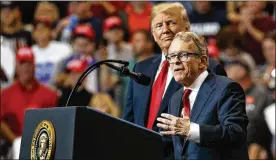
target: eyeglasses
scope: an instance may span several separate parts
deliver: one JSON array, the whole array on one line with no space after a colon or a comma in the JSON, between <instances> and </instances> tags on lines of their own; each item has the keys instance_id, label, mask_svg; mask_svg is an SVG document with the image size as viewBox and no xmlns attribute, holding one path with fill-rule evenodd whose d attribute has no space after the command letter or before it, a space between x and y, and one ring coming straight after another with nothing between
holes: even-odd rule
<instances>
[{"instance_id":1,"label":"eyeglasses","mask_svg":"<svg viewBox=\"0 0 276 160\"><path fill-rule=\"evenodd\" d=\"M177 62L177 60L181 60L179 61L183 62L187 60L189 56L200 56L200 54L196 53L188 53L184 52L180 52L178 53L174 53L166 55L165 57L169 64L172 64Z\"/></svg>"}]
</instances>

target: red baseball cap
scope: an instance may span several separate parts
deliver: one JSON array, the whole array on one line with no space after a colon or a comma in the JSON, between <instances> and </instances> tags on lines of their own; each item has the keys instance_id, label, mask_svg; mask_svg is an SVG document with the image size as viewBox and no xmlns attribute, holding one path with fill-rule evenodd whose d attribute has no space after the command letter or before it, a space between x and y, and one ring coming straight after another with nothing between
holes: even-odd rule
<instances>
[{"instance_id":1,"label":"red baseball cap","mask_svg":"<svg viewBox=\"0 0 276 160\"><path fill-rule=\"evenodd\" d=\"M105 19L104 23L103 27L104 25L104 32L108 31L113 28L116 27L122 27L122 21L119 17L115 16L110 16L112 17L107 17L109 18Z\"/></svg>"},{"instance_id":2,"label":"red baseball cap","mask_svg":"<svg viewBox=\"0 0 276 160\"><path fill-rule=\"evenodd\" d=\"M79 24L81 25L77 25L74 30L73 35L75 37L79 36L83 36L88 38L92 40L95 38L95 34L94 30L90 25L86 24Z\"/></svg>"},{"instance_id":3,"label":"red baseball cap","mask_svg":"<svg viewBox=\"0 0 276 160\"><path fill-rule=\"evenodd\" d=\"M69 61L66 66L67 70L71 72L83 72L88 66L88 64L86 60L84 59L73 59Z\"/></svg>"},{"instance_id":4,"label":"red baseball cap","mask_svg":"<svg viewBox=\"0 0 276 160\"><path fill-rule=\"evenodd\" d=\"M16 54L16 58L19 62L26 61L34 63L34 54L31 48L29 47L22 47L18 49Z\"/></svg>"}]
</instances>

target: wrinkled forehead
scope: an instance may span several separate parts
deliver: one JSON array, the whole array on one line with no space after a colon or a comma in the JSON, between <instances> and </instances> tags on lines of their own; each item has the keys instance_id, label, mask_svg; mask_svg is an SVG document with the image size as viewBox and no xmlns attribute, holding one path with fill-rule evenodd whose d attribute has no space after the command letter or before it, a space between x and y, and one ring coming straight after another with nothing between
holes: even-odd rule
<instances>
[{"instance_id":1,"label":"wrinkled forehead","mask_svg":"<svg viewBox=\"0 0 276 160\"><path fill-rule=\"evenodd\" d=\"M161 12L157 14L156 15L153 19L152 18L151 24L154 24L165 21L166 20L171 20L180 21L181 19L181 15L179 14L174 13L176 12L167 11L163 11L165 12Z\"/></svg>"},{"instance_id":2,"label":"wrinkled forehead","mask_svg":"<svg viewBox=\"0 0 276 160\"><path fill-rule=\"evenodd\" d=\"M185 42L179 38L175 38L172 42L169 48L168 53L169 54L177 53L179 52L183 52L196 53L197 52L197 48L195 42L192 40L188 40L190 41Z\"/></svg>"}]
</instances>

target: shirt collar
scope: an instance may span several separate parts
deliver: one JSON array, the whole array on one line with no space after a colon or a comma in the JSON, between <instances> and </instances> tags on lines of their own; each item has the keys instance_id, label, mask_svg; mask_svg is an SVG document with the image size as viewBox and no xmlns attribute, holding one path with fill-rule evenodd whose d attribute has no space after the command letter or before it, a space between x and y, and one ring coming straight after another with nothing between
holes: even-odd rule
<instances>
[{"instance_id":1,"label":"shirt collar","mask_svg":"<svg viewBox=\"0 0 276 160\"><path fill-rule=\"evenodd\" d=\"M162 68L163 67L163 63L166 59L164 54L162 54L160 66Z\"/></svg>"},{"instance_id":2,"label":"shirt collar","mask_svg":"<svg viewBox=\"0 0 276 160\"><path fill-rule=\"evenodd\" d=\"M162 63L165 59L166 61L166 58L164 54L162 54L161 62L162 60Z\"/></svg>"},{"instance_id":3,"label":"shirt collar","mask_svg":"<svg viewBox=\"0 0 276 160\"><path fill-rule=\"evenodd\" d=\"M207 77L209 73L208 72L206 69L204 72L202 72L192 84L193 85L191 85L188 87L184 87L184 90L187 89L187 88L193 90L191 91L195 91L198 92L202 84Z\"/></svg>"}]
</instances>

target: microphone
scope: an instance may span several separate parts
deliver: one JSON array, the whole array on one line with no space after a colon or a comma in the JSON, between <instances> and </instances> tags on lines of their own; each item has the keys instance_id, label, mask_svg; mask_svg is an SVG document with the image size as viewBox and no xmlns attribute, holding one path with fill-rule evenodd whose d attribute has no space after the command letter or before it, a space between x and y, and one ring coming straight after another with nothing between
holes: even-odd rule
<instances>
[{"instance_id":1,"label":"microphone","mask_svg":"<svg viewBox=\"0 0 276 160\"><path fill-rule=\"evenodd\" d=\"M77 91L77 90L80 86L82 82L88 74L94 70L95 69L99 67L101 67L99 66L108 62L115 63L119 63L125 65L123 66L128 66L129 64L129 62L121 60L114 60L108 59L106 60L100 61L93 64L86 69L78 79L78 80L71 91L71 92L68 98L66 103L66 107L67 107L72 95L73 95L74 92Z\"/></svg>"},{"instance_id":2,"label":"microphone","mask_svg":"<svg viewBox=\"0 0 276 160\"><path fill-rule=\"evenodd\" d=\"M106 65L111 68L116 70L120 72L121 76L128 76L133 79L138 83L142 85L148 86L150 84L151 80L151 78L141 73L138 73L130 71L128 67L127 69L127 66L118 67L112 64L108 63L103 63Z\"/></svg>"}]
</instances>

